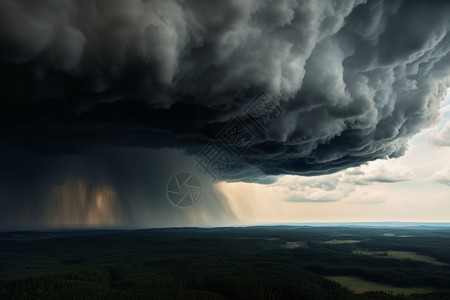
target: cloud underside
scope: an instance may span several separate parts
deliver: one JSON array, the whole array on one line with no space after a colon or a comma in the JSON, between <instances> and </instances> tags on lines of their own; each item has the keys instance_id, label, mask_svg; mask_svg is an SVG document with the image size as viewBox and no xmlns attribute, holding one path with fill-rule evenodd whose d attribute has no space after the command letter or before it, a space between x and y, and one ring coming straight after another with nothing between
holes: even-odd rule
<instances>
[{"instance_id":1,"label":"cloud underside","mask_svg":"<svg viewBox=\"0 0 450 300\"><path fill-rule=\"evenodd\" d=\"M111 1L5 1L0 2L0 70L2 84L0 90L1 142L23 147L32 151L54 154L82 152L95 143L156 148L169 147L180 148L193 155L209 142L219 140L218 133L235 118L245 118L245 107L259 90L266 92L283 113L266 123L255 142L236 159L237 163L222 178L232 180L253 180L262 175L292 174L319 175L331 173L381 158L404 155L408 140L422 129L438 122L440 104L449 86L450 63L449 6L443 2L411 1L268 1Z\"/></svg>"}]
</instances>

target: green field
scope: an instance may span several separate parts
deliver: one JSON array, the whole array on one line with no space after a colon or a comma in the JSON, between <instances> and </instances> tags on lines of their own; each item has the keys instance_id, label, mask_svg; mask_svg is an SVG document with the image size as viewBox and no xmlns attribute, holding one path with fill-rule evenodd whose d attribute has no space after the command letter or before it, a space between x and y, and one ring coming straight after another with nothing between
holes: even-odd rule
<instances>
[{"instance_id":1,"label":"green field","mask_svg":"<svg viewBox=\"0 0 450 300\"><path fill-rule=\"evenodd\" d=\"M362 242L359 240L340 240L334 239L332 240L320 242L323 244L354 244Z\"/></svg>"},{"instance_id":2,"label":"green field","mask_svg":"<svg viewBox=\"0 0 450 300\"><path fill-rule=\"evenodd\" d=\"M357 277L347 276L328 276L325 278L335 281L339 283L343 286L353 291L358 294L373 291L381 291L389 293L409 295L414 294L425 294L433 292L434 290L430 288L410 287L411 288L398 287L367 281Z\"/></svg>"},{"instance_id":3,"label":"green field","mask_svg":"<svg viewBox=\"0 0 450 300\"><path fill-rule=\"evenodd\" d=\"M287 242L283 245L281 246L282 248L291 249L302 248L306 248L308 247L306 242L297 241L295 242L289 242L291 241Z\"/></svg>"},{"instance_id":4,"label":"green field","mask_svg":"<svg viewBox=\"0 0 450 300\"><path fill-rule=\"evenodd\" d=\"M420 255L415 252L407 251L395 251L391 250L387 251L377 251L359 250L355 250L352 254L365 255L381 258L392 258L402 260L408 259L411 260L424 262L433 264L438 265L448 265L448 264L440 262L434 258L424 255Z\"/></svg>"}]
</instances>

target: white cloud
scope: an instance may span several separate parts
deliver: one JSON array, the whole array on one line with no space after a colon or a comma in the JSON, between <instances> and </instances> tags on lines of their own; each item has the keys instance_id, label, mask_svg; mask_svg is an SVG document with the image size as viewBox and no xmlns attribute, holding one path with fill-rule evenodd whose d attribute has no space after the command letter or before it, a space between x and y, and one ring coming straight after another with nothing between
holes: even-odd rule
<instances>
[{"instance_id":1,"label":"white cloud","mask_svg":"<svg viewBox=\"0 0 450 300\"><path fill-rule=\"evenodd\" d=\"M367 185L376 182L392 183L411 180L413 176L413 172L411 168L403 164L398 160L380 160L372 162L367 165L355 168L348 169L344 173L344 179L346 182L358 185Z\"/></svg>"},{"instance_id":2,"label":"white cloud","mask_svg":"<svg viewBox=\"0 0 450 300\"><path fill-rule=\"evenodd\" d=\"M440 146L450 146L450 121L448 121L445 126L440 132L432 134L428 137L428 139L433 145Z\"/></svg>"},{"instance_id":3,"label":"white cloud","mask_svg":"<svg viewBox=\"0 0 450 300\"><path fill-rule=\"evenodd\" d=\"M450 186L450 167L446 167L442 169L435 172L431 178L433 182L439 183Z\"/></svg>"},{"instance_id":4,"label":"white cloud","mask_svg":"<svg viewBox=\"0 0 450 300\"><path fill-rule=\"evenodd\" d=\"M291 176L284 176L275 184L278 186L289 191L289 193L285 200L291 202L332 202L337 201L349 195L355 188L343 182L343 177L342 172L336 174L313 177Z\"/></svg>"},{"instance_id":5,"label":"white cloud","mask_svg":"<svg viewBox=\"0 0 450 300\"><path fill-rule=\"evenodd\" d=\"M403 164L398 160L391 159L389 160L383 160L375 161L363 166L342 171L335 174L312 177L292 176L283 176L273 185L284 190L285 197L286 201L293 202L334 202L343 199L352 195L358 185L370 185L378 183L393 183L411 180L414 174L411 168ZM375 201L368 201L372 203L380 203L380 197Z\"/></svg>"}]
</instances>

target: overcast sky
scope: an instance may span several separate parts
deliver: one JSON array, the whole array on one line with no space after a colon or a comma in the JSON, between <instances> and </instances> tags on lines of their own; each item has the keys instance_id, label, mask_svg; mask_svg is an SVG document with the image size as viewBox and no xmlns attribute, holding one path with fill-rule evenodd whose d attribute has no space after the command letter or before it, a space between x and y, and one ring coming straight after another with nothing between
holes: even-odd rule
<instances>
[{"instance_id":1,"label":"overcast sky","mask_svg":"<svg viewBox=\"0 0 450 300\"><path fill-rule=\"evenodd\" d=\"M353 0L314 1L206 0L190 1L160 0L14 1L0 1L0 227L67 226L79 225L148 226L221 225L266 222L357 221L450 221L450 133L448 89L450 85L450 4L445 1L411 1ZM194 175L201 184L180 185L180 191L173 193L172 179L183 182L186 173ZM181 208L173 198L186 193L196 205Z\"/></svg>"}]
</instances>

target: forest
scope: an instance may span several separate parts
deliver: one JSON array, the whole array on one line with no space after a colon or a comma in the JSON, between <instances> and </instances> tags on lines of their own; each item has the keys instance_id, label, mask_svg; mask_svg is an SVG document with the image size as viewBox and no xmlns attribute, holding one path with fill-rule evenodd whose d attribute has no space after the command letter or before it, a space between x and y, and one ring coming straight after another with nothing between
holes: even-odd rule
<instances>
[{"instance_id":1,"label":"forest","mask_svg":"<svg viewBox=\"0 0 450 300\"><path fill-rule=\"evenodd\" d=\"M450 299L450 229L413 227L409 228L367 227L258 226L260 227L151 229L141 230L77 230L0 232L0 299L250 299ZM342 277L355 279L359 286L347 286L333 279ZM381 290L372 290L371 285L387 287ZM394 287L406 292L398 293Z\"/></svg>"}]
</instances>

